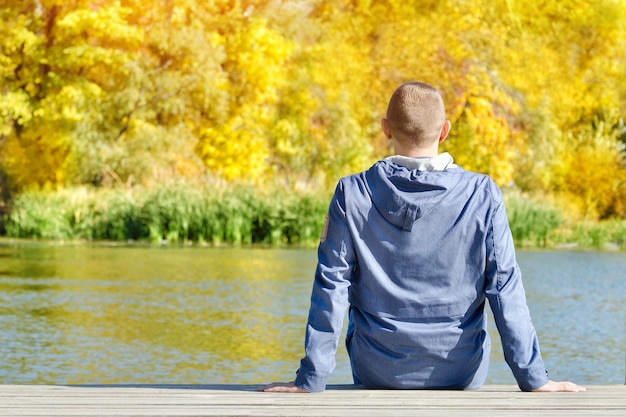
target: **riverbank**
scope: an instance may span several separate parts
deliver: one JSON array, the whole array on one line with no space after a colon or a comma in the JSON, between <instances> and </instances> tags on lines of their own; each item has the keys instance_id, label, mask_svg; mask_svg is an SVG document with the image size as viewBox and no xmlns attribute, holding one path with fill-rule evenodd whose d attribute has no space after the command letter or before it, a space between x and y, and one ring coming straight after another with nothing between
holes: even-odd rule
<instances>
[{"instance_id":1,"label":"riverbank","mask_svg":"<svg viewBox=\"0 0 626 417\"><path fill-rule=\"evenodd\" d=\"M164 185L149 189L109 189L82 187L51 192L26 192L17 196L0 220L0 237L62 241L82 241L145 242L163 244L231 245L252 244L316 246L331 195L307 191L295 192L280 191L263 192L250 188L231 188L201 187L181 183ZM516 192L505 190L505 201L514 239L518 248L540 248L609 250L613 251L626 250L626 218L600 221L577 221L569 219L555 208Z\"/></svg>"},{"instance_id":2,"label":"riverbank","mask_svg":"<svg viewBox=\"0 0 626 417\"><path fill-rule=\"evenodd\" d=\"M505 415L510 417L591 415L622 416L626 413L626 385L605 385L589 386L584 393L523 393L515 386L486 386L476 391L409 391L366 390L350 385L334 385L322 394L289 394L256 392L256 386L248 385L142 385L106 386L0 385L0 413L4 416L164 416L331 416L430 416L437 415L470 417L474 416Z\"/></svg>"}]
</instances>

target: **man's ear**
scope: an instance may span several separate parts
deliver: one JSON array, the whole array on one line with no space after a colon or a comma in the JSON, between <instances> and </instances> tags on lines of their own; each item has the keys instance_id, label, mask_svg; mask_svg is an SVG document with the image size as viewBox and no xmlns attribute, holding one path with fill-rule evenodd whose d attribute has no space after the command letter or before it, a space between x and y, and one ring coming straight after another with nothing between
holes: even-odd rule
<instances>
[{"instance_id":1,"label":"man's ear","mask_svg":"<svg viewBox=\"0 0 626 417\"><path fill-rule=\"evenodd\" d=\"M392 137L388 120L385 118L384 117L381 121L381 128L384 134L387 138L387 139L391 139Z\"/></svg>"},{"instance_id":2,"label":"man's ear","mask_svg":"<svg viewBox=\"0 0 626 417\"><path fill-rule=\"evenodd\" d=\"M448 120L447 119L442 128L440 133L439 142L440 143L444 142L448 135L450 131L451 127L451 122Z\"/></svg>"}]
</instances>

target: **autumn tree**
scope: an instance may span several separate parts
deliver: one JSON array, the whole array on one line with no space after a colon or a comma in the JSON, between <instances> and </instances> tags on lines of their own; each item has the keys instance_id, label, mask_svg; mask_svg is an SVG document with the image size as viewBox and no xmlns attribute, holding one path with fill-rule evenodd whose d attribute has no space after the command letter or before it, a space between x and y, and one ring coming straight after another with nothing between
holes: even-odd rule
<instances>
[{"instance_id":1,"label":"autumn tree","mask_svg":"<svg viewBox=\"0 0 626 417\"><path fill-rule=\"evenodd\" d=\"M204 28L187 25L182 8L171 6L171 2L83 2L42 1L5 1L2 21L9 36L3 38L3 73L5 85L1 103L3 119L1 166L17 188L78 183L148 182L168 174L196 175L200 168L199 160L194 153L196 122L206 114L215 96L213 86L219 82L220 67L218 45L206 38Z\"/></svg>"},{"instance_id":2,"label":"autumn tree","mask_svg":"<svg viewBox=\"0 0 626 417\"><path fill-rule=\"evenodd\" d=\"M500 2L491 8L491 19L501 15L505 23L508 48L504 49L500 65L504 80L517 95L522 108L522 135L528 145L525 152L518 154L515 181L523 190L555 196L564 210L576 217L596 218L625 213L621 208L626 201L618 189L625 179L624 148L618 137L624 133L623 115L626 110L623 79L626 68L626 55L623 45L626 40L624 21L626 17L626 4L622 1L607 0L592 2L569 0L558 2L531 1L523 4L514 2Z\"/></svg>"},{"instance_id":3,"label":"autumn tree","mask_svg":"<svg viewBox=\"0 0 626 417\"><path fill-rule=\"evenodd\" d=\"M441 89L454 130L443 146L465 168L489 174L500 184L551 198L575 217L598 218L624 214L626 199L623 137L626 106L625 5L623 0L580 1L435 0L289 0L72 0L0 0L0 73L2 80L0 107L0 177L15 190L85 184L108 186L150 185L175 178L214 178L226 183L247 182L261 188L329 188L339 177L365 168L391 151L378 126L391 92L402 82L422 80Z\"/></svg>"}]
</instances>

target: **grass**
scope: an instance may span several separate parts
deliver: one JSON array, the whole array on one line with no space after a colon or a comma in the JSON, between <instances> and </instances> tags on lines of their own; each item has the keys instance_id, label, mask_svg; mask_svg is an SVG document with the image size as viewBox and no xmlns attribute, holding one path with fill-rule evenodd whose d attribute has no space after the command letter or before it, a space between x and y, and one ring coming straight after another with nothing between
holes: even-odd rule
<instances>
[{"instance_id":1,"label":"grass","mask_svg":"<svg viewBox=\"0 0 626 417\"><path fill-rule=\"evenodd\" d=\"M92 240L164 242L171 243L194 243L212 245L230 244L234 245L253 244L314 246L318 242L329 201L329 195L281 192L263 193L250 188L220 189L206 186L201 188L185 183L172 183L149 189L121 190L83 187L49 192L24 192L13 201L11 211L3 217L0 229L5 228L7 237L54 240ZM535 248L571 247L583 249L626 249L626 219L572 224L566 220L557 209L538 202L520 193L506 190L505 201L513 237L518 247Z\"/></svg>"},{"instance_id":2,"label":"grass","mask_svg":"<svg viewBox=\"0 0 626 417\"><path fill-rule=\"evenodd\" d=\"M626 220L613 219L600 222L594 222L575 224L568 228L560 228L555 230L552 237L555 245L568 247L572 246L584 249L599 249L626 250Z\"/></svg>"},{"instance_id":3,"label":"grass","mask_svg":"<svg viewBox=\"0 0 626 417\"><path fill-rule=\"evenodd\" d=\"M46 192L26 192L19 195L13 203L12 210L3 219L7 236L18 238L33 238L56 240L85 240L142 241L178 243L227 244L247 244L260 243L277 245L288 244L312 245L317 243L328 204L328 199L307 194L295 195L285 192L262 194L250 189L221 190L208 188L200 189L184 184L170 184L155 188L130 192L121 190L81 188L62 190L54 193Z\"/></svg>"},{"instance_id":4,"label":"grass","mask_svg":"<svg viewBox=\"0 0 626 417\"><path fill-rule=\"evenodd\" d=\"M615 219L600 221L573 222L567 219L555 208L514 191L508 191L505 195L505 202L513 237L517 247L548 248L570 248L602 250L607 249L626 250L626 219Z\"/></svg>"},{"instance_id":5,"label":"grass","mask_svg":"<svg viewBox=\"0 0 626 417\"><path fill-rule=\"evenodd\" d=\"M556 209L540 204L517 192L509 191L504 196L504 198L512 234L517 246L523 247L527 246L536 247L547 247L549 243L549 237L558 227L564 224L564 220Z\"/></svg>"}]
</instances>

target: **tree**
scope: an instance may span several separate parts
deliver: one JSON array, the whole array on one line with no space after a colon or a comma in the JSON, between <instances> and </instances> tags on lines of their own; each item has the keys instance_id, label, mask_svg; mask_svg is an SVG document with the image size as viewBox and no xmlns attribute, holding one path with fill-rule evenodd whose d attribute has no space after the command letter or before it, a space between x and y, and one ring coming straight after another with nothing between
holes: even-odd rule
<instances>
[{"instance_id":1,"label":"tree","mask_svg":"<svg viewBox=\"0 0 626 417\"><path fill-rule=\"evenodd\" d=\"M106 5L97 10L91 10L87 1L77 2L72 8L64 6L62 1L4 1L1 8L3 32L8 34L2 41L0 62L4 88L0 106L3 118L1 136L2 155L0 164L16 188L40 187L68 183L68 174L73 168L71 159L75 146L75 136L88 122L84 112L100 100L106 90L120 74L119 69L132 59L133 53L129 51L141 41L141 31L126 24L125 19L129 11L118 4Z\"/></svg>"},{"instance_id":2,"label":"tree","mask_svg":"<svg viewBox=\"0 0 626 417\"><path fill-rule=\"evenodd\" d=\"M463 167L492 175L499 185L514 185L523 191L552 195L586 217L618 215L626 204L623 196L623 115L626 110L626 88L622 80L626 69L626 10L623 0L498 1L302 0L114 0L0 0L0 74L3 80L0 101L0 175L14 190L84 184L101 186L151 184L175 178L217 178L228 184L243 181L262 187L329 187L341 176L363 169L390 152L388 143L380 133L379 123L392 90L405 81L422 80L441 89L454 130L443 146ZM604 186L597 175L577 175L591 165L593 172L615 172Z\"/></svg>"}]
</instances>

